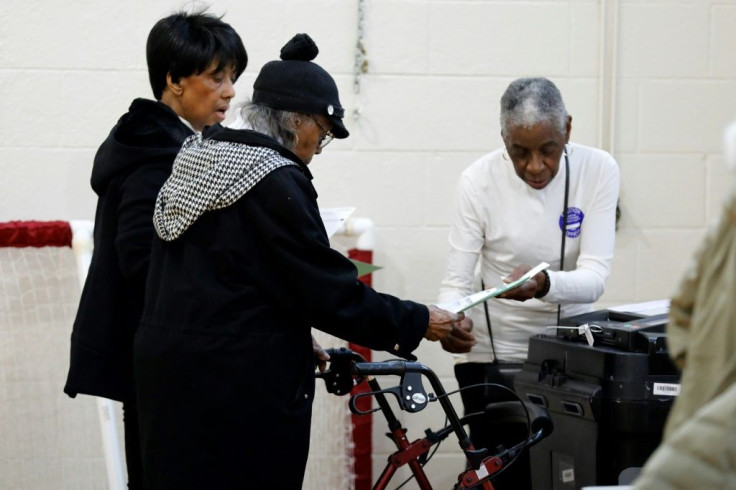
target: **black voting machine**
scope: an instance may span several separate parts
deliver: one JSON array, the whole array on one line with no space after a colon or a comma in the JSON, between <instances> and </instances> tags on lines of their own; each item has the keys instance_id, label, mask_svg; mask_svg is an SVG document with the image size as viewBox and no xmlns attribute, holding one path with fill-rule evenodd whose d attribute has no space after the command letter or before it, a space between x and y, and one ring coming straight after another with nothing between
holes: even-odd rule
<instances>
[{"instance_id":1,"label":"black voting machine","mask_svg":"<svg viewBox=\"0 0 736 490\"><path fill-rule=\"evenodd\" d=\"M530 450L533 490L565 490L597 485L615 485L628 483L661 441L664 424L679 387L679 373L669 359L665 339L666 315L648 316L603 310L563 319L559 323L571 328L558 328L556 335L538 335L530 339L528 358L514 382L515 391L523 399L545 406L552 417L554 429L551 435Z\"/></svg>"}]
</instances>

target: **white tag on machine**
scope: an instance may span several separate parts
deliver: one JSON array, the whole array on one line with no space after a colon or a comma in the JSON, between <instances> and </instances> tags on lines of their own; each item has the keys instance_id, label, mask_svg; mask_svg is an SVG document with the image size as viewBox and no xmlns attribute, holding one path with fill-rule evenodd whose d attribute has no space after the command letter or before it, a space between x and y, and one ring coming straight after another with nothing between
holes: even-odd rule
<instances>
[{"instance_id":1,"label":"white tag on machine","mask_svg":"<svg viewBox=\"0 0 736 490\"><path fill-rule=\"evenodd\" d=\"M579 334L584 334L589 345L589 346L593 346L594 344L594 338L591 329L590 325L586 323L586 324L581 325L577 328L579 328Z\"/></svg>"},{"instance_id":2,"label":"white tag on machine","mask_svg":"<svg viewBox=\"0 0 736 490\"><path fill-rule=\"evenodd\" d=\"M653 383L653 395L660 396L679 396L680 392L680 384L670 383Z\"/></svg>"}]
</instances>

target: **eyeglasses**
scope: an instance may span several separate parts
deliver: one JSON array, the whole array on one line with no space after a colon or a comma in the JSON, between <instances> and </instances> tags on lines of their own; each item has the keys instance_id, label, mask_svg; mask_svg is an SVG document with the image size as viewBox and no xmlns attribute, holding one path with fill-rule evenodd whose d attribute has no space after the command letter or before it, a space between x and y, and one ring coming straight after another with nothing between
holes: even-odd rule
<instances>
[{"instance_id":1,"label":"eyeglasses","mask_svg":"<svg viewBox=\"0 0 736 490\"><path fill-rule=\"evenodd\" d=\"M330 143L334 138L333 133L322 125L313 115L307 113L307 116L311 118L317 125L321 131L325 133L320 139L318 145L321 150Z\"/></svg>"}]
</instances>

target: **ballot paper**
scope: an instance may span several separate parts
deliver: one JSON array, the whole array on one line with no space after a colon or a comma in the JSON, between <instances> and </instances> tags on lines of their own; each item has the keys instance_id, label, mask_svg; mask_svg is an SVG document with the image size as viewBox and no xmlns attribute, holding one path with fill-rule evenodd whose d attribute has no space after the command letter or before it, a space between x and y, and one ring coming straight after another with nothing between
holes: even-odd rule
<instances>
[{"instance_id":1,"label":"ballot paper","mask_svg":"<svg viewBox=\"0 0 736 490\"><path fill-rule=\"evenodd\" d=\"M669 312L670 308L670 299L666 299L662 300L658 300L622 305L607 308L611 311L638 314L644 316L650 316L670 313Z\"/></svg>"},{"instance_id":2,"label":"ballot paper","mask_svg":"<svg viewBox=\"0 0 736 490\"><path fill-rule=\"evenodd\" d=\"M345 222L355 210L355 207L340 207L338 208L324 208L320 209L320 214L324 224L328 237L332 237L344 224Z\"/></svg>"},{"instance_id":3,"label":"ballot paper","mask_svg":"<svg viewBox=\"0 0 736 490\"><path fill-rule=\"evenodd\" d=\"M462 312L487 300L519 286L531 279L535 275L549 267L549 263L541 262L518 279L500 286L478 292L455 301L437 304L436 306L442 309L455 313Z\"/></svg>"}]
</instances>

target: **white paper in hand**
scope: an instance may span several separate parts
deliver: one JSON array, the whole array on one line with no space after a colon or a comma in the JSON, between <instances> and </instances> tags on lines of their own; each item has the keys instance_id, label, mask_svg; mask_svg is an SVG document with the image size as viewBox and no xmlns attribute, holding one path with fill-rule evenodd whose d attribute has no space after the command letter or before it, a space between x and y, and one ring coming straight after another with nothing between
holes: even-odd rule
<instances>
[{"instance_id":1,"label":"white paper in hand","mask_svg":"<svg viewBox=\"0 0 736 490\"><path fill-rule=\"evenodd\" d=\"M545 262L541 262L518 279L504 285L478 292L455 301L451 302L437 304L436 306L442 309L455 313L462 312L489 299L497 296L507 291L515 288L526 282L543 270L548 268L549 264Z\"/></svg>"}]
</instances>

